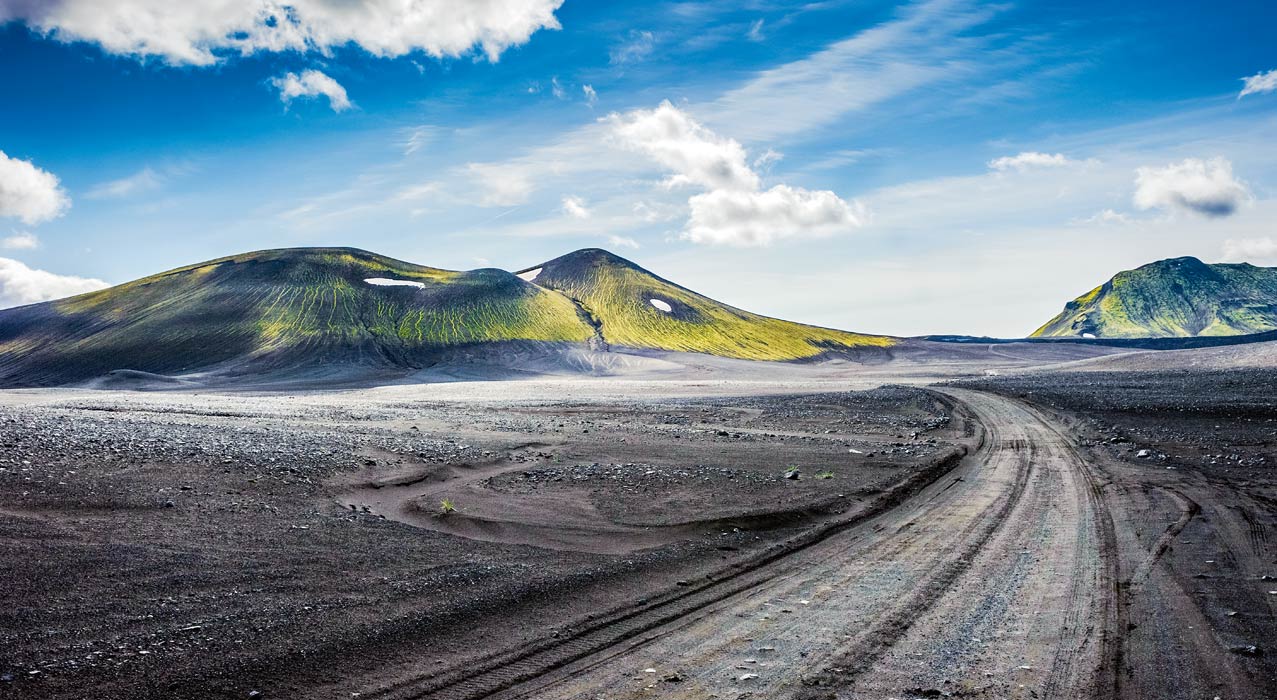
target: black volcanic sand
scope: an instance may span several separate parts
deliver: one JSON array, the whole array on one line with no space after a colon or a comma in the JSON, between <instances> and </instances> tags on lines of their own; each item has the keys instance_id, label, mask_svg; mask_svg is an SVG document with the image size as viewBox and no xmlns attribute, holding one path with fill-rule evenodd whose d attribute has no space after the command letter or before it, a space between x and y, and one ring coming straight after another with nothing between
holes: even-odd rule
<instances>
[{"instance_id":1,"label":"black volcanic sand","mask_svg":"<svg viewBox=\"0 0 1277 700\"><path fill-rule=\"evenodd\" d=\"M588 615L677 589L840 513L854 512L883 490L930 469L973 440L971 427L952 405L922 390L886 388L868 392L738 399L685 399L627 403L512 404L307 402L280 395L208 396L81 393L63 400L11 401L0 413L0 696L42 698L344 697L406 667L434 663L443 671L499 649L557 636ZM457 512L439 515L443 499L452 500Z\"/></svg>"},{"instance_id":2,"label":"black volcanic sand","mask_svg":"<svg viewBox=\"0 0 1277 700\"><path fill-rule=\"evenodd\" d=\"M1048 409L1079 436L1085 453L1109 478L1102 490L1114 513L1121 565L1120 615L1127 629L1120 689L1126 697L1235 697L1225 689L1243 686L1277 689L1277 392L1277 369L1164 372L1097 372L996 378L963 384L1021 398Z\"/></svg>"}]
</instances>

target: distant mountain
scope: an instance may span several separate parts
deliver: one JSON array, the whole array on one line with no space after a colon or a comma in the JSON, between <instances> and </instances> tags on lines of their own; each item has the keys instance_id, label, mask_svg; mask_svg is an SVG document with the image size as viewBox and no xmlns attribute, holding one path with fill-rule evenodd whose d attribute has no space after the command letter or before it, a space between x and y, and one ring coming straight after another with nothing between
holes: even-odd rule
<instances>
[{"instance_id":1,"label":"distant mountain","mask_svg":"<svg viewBox=\"0 0 1277 700\"><path fill-rule=\"evenodd\" d=\"M857 352L893 345L893 339L815 327L754 314L720 303L662 278L625 259L600 249L583 249L516 273L521 278L568 296L583 309L596 329L596 343L629 348L685 351L752 360L798 360L830 352Z\"/></svg>"},{"instance_id":2,"label":"distant mountain","mask_svg":"<svg viewBox=\"0 0 1277 700\"><path fill-rule=\"evenodd\" d=\"M497 269L454 272L416 265L348 247L263 250L192 265L85 295L0 311L0 384L57 384L79 381L122 368L162 374L184 373L230 363L249 373L300 365L359 364L413 367L428 363L431 352L445 346L507 340L584 342L592 335L570 300Z\"/></svg>"},{"instance_id":3,"label":"distant mountain","mask_svg":"<svg viewBox=\"0 0 1277 700\"><path fill-rule=\"evenodd\" d=\"M0 311L0 387L77 383L111 374L115 379L211 372L221 376L253 376L287 371L316 372L354 367L407 370L430 366L447 352L478 348L499 354L515 347L635 348L700 352L736 358L790 360L891 345L891 339L804 326L733 309L652 275L629 261L598 250L578 251L517 275L494 268L457 272L416 265L353 248L303 248L261 251L209 261L71 298Z\"/></svg>"},{"instance_id":4,"label":"distant mountain","mask_svg":"<svg viewBox=\"0 0 1277 700\"><path fill-rule=\"evenodd\" d=\"M1193 257L1181 257L1154 262L1135 269L1121 272L1104 284L1068 303L1061 313L1033 333L1031 337L1141 338L1245 335L1277 329L1277 268L1264 268L1246 264L1206 264Z\"/></svg>"}]
</instances>

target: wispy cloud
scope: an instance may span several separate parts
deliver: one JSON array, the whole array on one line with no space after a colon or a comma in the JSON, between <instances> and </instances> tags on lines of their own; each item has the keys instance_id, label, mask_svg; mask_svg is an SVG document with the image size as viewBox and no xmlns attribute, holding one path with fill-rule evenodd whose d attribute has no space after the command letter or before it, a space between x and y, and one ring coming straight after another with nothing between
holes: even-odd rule
<instances>
[{"instance_id":1,"label":"wispy cloud","mask_svg":"<svg viewBox=\"0 0 1277 700\"><path fill-rule=\"evenodd\" d=\"M1247 95L1273 92L1277 91L1277 69L1273 69L1265 72L1261 72L1251 76L1242 79L1244 84L1242 89L1238 95L1238 99Z\"/></svg>"},{"instance_id":2,"label":"wispy cloud","mask_svg":"<svg viewBox=\"0 0 1277 700\"><path fill-rule=\"evenodd\" d=\"M166 179L150 167L146 167L136 173L125 177L100 183L92 187L85 196L90 199L120 199L159 189Z\"/></svg>"},{"instance_id":3,"label":"wispy cloud","mask_svg":"<svg viewBox=\"0 0 1277 700\"><path fill-rule=\"evenodd\" d=\"M1277 240L1271 237L1259 237L1261 238L1226 239L1222 247L1223 260L1235 262L1244 262L1277 263Z\"/></svg>"},{"instance_id":4,"label":"wispy cloud","mask_svg":"<svg viewBox=\"0 0 1277 700\"><path fill-rule=\"evenodd\" d=\"M38 237L30 232L21 231L15 231L10 235L0 240L0 248L11 250L32 250L38 248L40 244Z\"/></svg>"},{"instance_id":5,"label":"wispy cloud","mask_svg":"<svg viewBox=\"0 0 1277 700\"><path fill-rule=\"evenodd\" d=\"M637 62L646 58L653 52L656 42L655 36L651 31L643 30L631 30L625 40L614 47L610 52L609 57L612 64L620 65Z\"/></svg>"}]
</instances>

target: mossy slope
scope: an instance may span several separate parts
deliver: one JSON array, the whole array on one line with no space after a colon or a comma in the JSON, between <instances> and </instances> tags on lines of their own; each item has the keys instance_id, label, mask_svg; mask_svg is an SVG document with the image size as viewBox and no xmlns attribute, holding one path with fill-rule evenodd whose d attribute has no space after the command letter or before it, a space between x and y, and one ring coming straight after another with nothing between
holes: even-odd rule
<instances>
[{"instance_id":1,"label":"mossy slope","mask_svg":"<svg viewBox=\"0 0 1277 700\"><path fill-rule=\"evenodd\" d=\"M1244 335L1277 329L1277 268L1264 268L1246 264L1207 264L1190 256L1155 262L1117 274L1109 281L1067 304L1062 312L1033 333L1031 337L1079 337L1089 334L1099 338L1137 338Z\"/></svg>"},{"instance_id":2,"label":"mossy slope","mask_svg":"<svg viewBox=\"0 0 1277 700\"><path fill-rule=\"evenodd\" d=\"M695 352L742 359L787 361L809 358L829 352L861 352L888 347L896 341L888 337L857 334L774 319L728 306L661 278L631 262L600 249L583 249L519 272L528 277L538 269L532 283L561 292L576 301L595 322L604 340L611 346ZM652 300L669 305L669 312L655 306Z\"/></svg>"},{"instance_id":3,"label":"mossy slope","mask_svg":"<svg viewBox=\"0 0 1277 700\"><path fill-rule=\"evenodd\" d=\"M310 248L260 251L192 265L89 294L0 312L0 382L25 384L66 383L125 368L161 373L192 371L229 361L248 361L256 369L330 362L413 367L428 362L432 352L451 346L507 340L583 342L593 335L570 300L495 269L455 272L421 266L350 248ZM374 286L363 281L371 277L419 282L422 286Z\"/></svg>"}]
</instances>

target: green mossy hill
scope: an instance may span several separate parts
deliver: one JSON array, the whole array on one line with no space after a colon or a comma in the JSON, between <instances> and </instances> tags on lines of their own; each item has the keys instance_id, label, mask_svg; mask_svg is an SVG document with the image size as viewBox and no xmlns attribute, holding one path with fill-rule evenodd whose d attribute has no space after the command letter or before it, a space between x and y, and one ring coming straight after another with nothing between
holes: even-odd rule
<instances>
[{"instance_id":1,"label":"green mossy hill","mask_svg":"<svg viewBox=\"0 0 1277 700\"><path fill-rule=\"evenodd\" d=\"M31 384L73 382L122 368L169 374L196 370L229 361L254 361L261 365L336 362L417 367L434 351L451 346L505 340L582 342L593 334L570 300L496 269L455 272L420 266L351 248L306 248L261 251L204 262L77 297L0 311L0 382ZM401 286L375 286L364 281L373 277L420 283Z\"/></svg>"},{"instance_id":2,"label":"green mossy hill","mask_svg":"<svg viewBox=\"0 0 1277 700\"><path fill-rule=\"evenodd\" d=\"M1068 303L1060 314L1033 333L1031 337L1062 337L1137 338L1246 335L1277 329L1277 268L1264 268L1246 264L1207 264L1190 256L1156 262L1119 273L1103 285Z\"/></svg>"},{"instance_id":3,"label":"green mossy hill","mask_svg":"<svg viewBox=\"0 0 1277 700\"><path fill-rule=\"evenodd\" d=\"M546 288L561 292L578 303L609 345L621 347L696 352L733 358L782 361L809 358L829 352L860 352L888 347L896 342L891 338L845 332L774 319L730 307L661 278L631 262L600 249L583 249L520 272L520 276Z\"/></svg>"}]
</instances>

